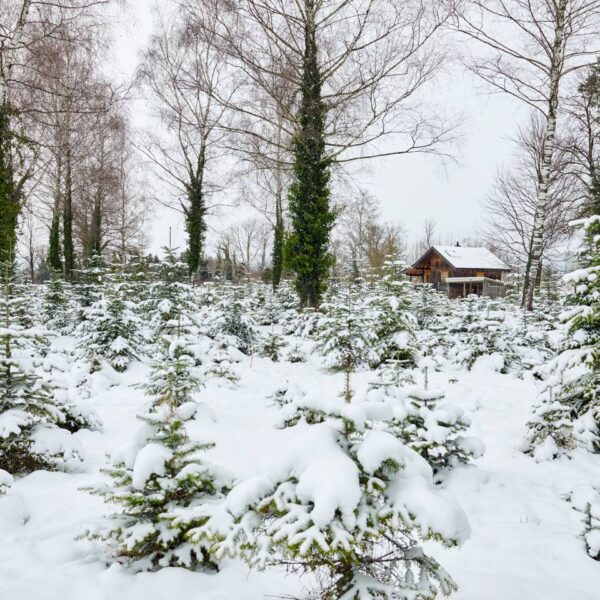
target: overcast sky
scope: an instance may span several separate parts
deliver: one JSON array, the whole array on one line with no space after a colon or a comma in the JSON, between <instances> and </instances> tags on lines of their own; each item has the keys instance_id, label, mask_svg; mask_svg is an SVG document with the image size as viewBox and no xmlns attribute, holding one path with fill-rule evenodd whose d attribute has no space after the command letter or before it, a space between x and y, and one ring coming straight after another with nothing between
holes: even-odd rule
<instances>
[{"instance_id":1,"label":"overcast sky","mask_svg":"<svg viewBox=\"0 0 600 600\"><path fill-rule=\"evenodd\" d=\"M430 217L436 218L438 233L445 239L451 237L456 240L474 235L483 223L482 201L489 192L497 169L505 161L509 159L512 146L510 140L526 114L517 103L503 96L486 94L473 78L458 67L454 67L436 82L434 90L438 101L450 114L460 110L466 117L462 146L458 163L442 165L439 159L422 155L410 155L370 161L357 176L359 183L373 192L380 201L383 214L386 219L404 224L412 240L420 236L424 220ZM151 0L131 0L121 14L119 25L115 26L112 70L125 78L131 76L137 64L139 50L147 43L153 21ZM156 252L168 242L168 228L172 226L174 246L184 247L185 237L182 220L178 213L156 206L152 219L152 251ZM136 102L132 111L134 125L142 125L146 119L143 102ZM211 225L217 228L233 216L224 215Z\"/></svg>"}]
</instances>

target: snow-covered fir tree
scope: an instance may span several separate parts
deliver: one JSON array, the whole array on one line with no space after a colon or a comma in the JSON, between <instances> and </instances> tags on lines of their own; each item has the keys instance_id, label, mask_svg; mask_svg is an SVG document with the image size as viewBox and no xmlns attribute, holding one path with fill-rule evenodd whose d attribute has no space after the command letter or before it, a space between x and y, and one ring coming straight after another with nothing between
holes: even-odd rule
<instances>
[{"instance_id":1,"label":"snow-covered fir tree","mask_svg":"<svg viewBox=\"0 0 600 600\"><path fill-rule=\"evenodd\" d=\"M409 311L410 304L409 291L410 284L402 274L405 264L401 261L388 261L385 266L383 277L376 285L367 302L367 307L373 311L373 322L377 339L374 349L378 359L372 363L372 367L388 360L404 361L407 366L412 366L414 357L415 347L414 331L415 319Z\"/></svg>"},{"instance_id":2,"label":"snow-covered fir tree","mask_svg":"<svg viewBox=\"0 0 600 600\"><path fill-rule=\"evenodd\" d=\"M395 389L402 388L408 385L414 385L415 381L411 370L406 368L406 364L404 360L399 360L389 359L379 365L374 374L374 378L369 383L369 390L374 389L380 389L388 393Z\"/></svg>"},{"instance_id":3,"label":"snow-covered fir tree","mask_svg":"<svg viewBox=\"0 0 600 600\"><path fill-rule=\"evenodd\" d=\"M147 413L139 417L145 423L136 438L137 445L134 452L126 452L126 459L113 454L113 465L104 471L112 477L112 483L89 490L103 497L106 502L118 504L122 509L112 514L103 526L89 529L88 536L94 539L103 539L109 543L114 560L130 565L133 570L151 570L171 566L180 566L192 569L216 569L216 565L208 553L208 545L193 544L188 541L187 530L191 525L201 525L207 517L200 517L192 524L180 526L167 516L171 511L192 506L199 510L218 499L225 489L225 481L204 457L204 453L214 445L207 443L200 443L190 439L186 428L198 410L193 395L199 388L200 382L193 372L194 358L189 352L183 338L164 335L162 356L153 361L150 379L144 389L152 399L152 404Z\"/></svg>"},{"instance_id":4,"label":"snow-covered fir tree","mask_svg":"<svg viewBox=\"0 0 600 600\"><path fill-rule=\"evenodd\" d=\"M255 322L247 307L242 289L223 288L224 293L217 307L211 307L208 317L207 334L223 347L232 346L245 354L252 354L258 342L258 330Z\"/></svg>"},{"instance_id":5,"label":"snow-covered fir tree","mask_svg":"<svg viewBox=\"0 0 600 600\"><path fill-rule=\"evenodd\" d=\"M210 542L215 556L242 556L253 566L260 568L281 563L291 565L296 571L312 573L318 586L305 597L331 600L370 599L397 600L409 598L432 599L439 593L447 594L457 588L451 578L435 560L426 554L420 544L423 539L435 540L449 546L460 544L470 534L466 516L452 498L434 486L430 467L420 456L387 431L365 429L362 421L349 414L329 415L325 421L312 425L299 423L295 442L271 468L268 475L241 481L220 505L216 506L207 522L189 530L190 540L198 544ZM176 523L192 524L203 512L193 508L174 513Z\"/></svg>"},{"instance_id":6,"label":"snow-covered fir tree","mask_svg":"<svg viewBox=\"0 0 600 600\"><path fill-rule=\"evenodd\" d=\"M528 436L529 448L538 460L551 458L578 444L593 452L600 452L600 215L577 222L585 229L585 246L581 260L586 266L565 276L565 281L573 287L567 299L567 309L561 317L568 327L568 335L566 346L561 354L549 363L547 370L550 374L542 401L530 423Z\"/></svg>"},{"instance_id":7,"label":"snow-covered fir tree","mask_svg":"<svg viewBox=\"0 0 600 600\"><path fill-rule=\"evenodd\" d=\"M506 322L506 313L500 301L472 295L455 303L456 312L448 327L445 344L448 348L446 355L452 363L471 369L481 357L491 364L495 370L507 373L518 361L518 356L513 347L512 343L514 335L510 324Z\"/></svg>"},{"instance_id":8,"label":"snow-covered fir tree","mask_svg":"<svg viewBox=\"0 0 600 600\"><path fill-rule=\"evenodd\" d=\"M397 406L394 412L394 416L388 424L388 430L392 432L409 447L420 454L432 467L435 473L482 456L484 452L484 446L479 438L463 435L471 425L470 419L458 405L445 402L445 394L443 390L433 388L428 381L430 374L435 368L435 363L430 359L424 359L419 366L423 374L423 385L408 388L407 397L402 406Z\"/></svg>"},{"instance_id":9,"label":"snow-covered fir tree","mask_svg":"<svg viewBox=\"0 0 600 600\"><path fill-rule=\"evenodd\" d=\"M374 322L375 316L374 312L369 310L363 301L362 286L347 286L346 289L333 296L322 307L325 313L319 323L315 336L317 340L317 348L325 358L325 366L332 370L342 372L346 375L345 394L348 400L351 396L350 383L350 374L362 365L366 365L377 360L378 356L374 347L378 340Z\"/></svg>"},{"instance_id":10,"label":"snow-covered fir tree","mask_svg":"<svg viewBox=\"0 0 600 600\"><path fill-rule=\"evenodd\" d=\"M85 259L81 268L75 272L73 292L78 308L78 321L86 319L86 309L100 299L102 292L102 286L104 278L106 274L107 267L101 255L95 254L89 258Z\"/></svg>"},{"instance_id":11,"label":"snow-covered fir tree","mask_svg":"<svg viewBox=\"0 0 600 600\"><path fill-rule=\"evenodd\" d=\"M194 301L191 286L186 282L188 266L177 258L176 249L163 248L164 258L154 269L155 279L148 284L148 299L139 304L138 312L149 322L152 339L159 340L163 333L173 334L175 329L192 335L194 327L193 315L198 308Z\"/></svg>"},{"instance_id":12,"label":"snow-covered fir tree","mask_svg":"<svg viewBox=\"0 0 600 600\"><path fill-rule=\"evenodd\" d=\"M20 475L39 469L47 469L55 467L52 458L33 449L33 433L39 426L52 426L62 418L54 400L54 389L36 373L34 358L35 349L43 332L35 328L26 328L19 324L15 314L20 311L26 311L24 298L16 294L9 264L4 264L0 275L2 286L0 298L0 463L3 469L14 475Z\"/></svg>"},{"instance_id":13,"label":"snow-covered fir tree","mask_svg":"<svg viewBox=\"0 0 600 600\"><path fill-rule=\"evenodd\" d=\"M204 366L203 374L206 379L213 379L220 380L226 387L235 387L241 378L235 367L230 353L227 349L216 347L209 352L206 358L206 363Z\"/></svg>"},{"instance_id":14,"label":"snow-covered fir tree","mask_svg":"<svg viewBox=\"0 0 600 600\"><path fill-rule=\"evenodd\" d=\"M260 348L260 353L264 356L271 359L274 362L279 361L283 354L286 344L281 335L276 332L271 332L263 337Z\"/></svg>"},{"instance_id":15,"label":"snow-covered fir tree","mask_svg":"<svg viewBox=\"0 0 600 600\"><path fill-rule=\"evenodd\" d=\"M298 342L291 344L288 350L285 354L285 360L291 363L297 363L306 362L306 355L301 346Z\"/></svg>"},{"instance_id":16,"label":"snow-covered fir tree","mask_svg":"<svg viewBox=\"0 0 600 600\"><path fill-rule=\"evenodd\" d=\"M84 310L85 320L77 327L77 335L79 339L78 350L79 355L88 362L91 373L100 370L105 362L118 372L124 372L132 360L138 358L141 350L141 339L140 335L141 323L136 311L135 295L127 275L123 270L118 270L105 276L100 298Z\"/></svg>"},{"instance_id":17,"label":"snow-covered fir tree","mask_svg":"<svg viewBox=\"0 0 600 600\"><path fill-rule=\"evenodd\" d=\"M53 274L46 287L43 298L43 303L42 307L45 324L51 329L56 332L66 334L71 332L76 324L76 313L74 304L71 295L71 287L57 274Z\"/></svg>"}]
</instances>

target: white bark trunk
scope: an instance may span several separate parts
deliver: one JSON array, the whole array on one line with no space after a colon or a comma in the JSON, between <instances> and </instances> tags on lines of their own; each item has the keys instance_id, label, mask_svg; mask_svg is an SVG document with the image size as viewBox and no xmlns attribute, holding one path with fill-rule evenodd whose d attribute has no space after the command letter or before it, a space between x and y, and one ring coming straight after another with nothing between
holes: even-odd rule
<instances>
[{"instance_id":1,"label":"white bark trunk","mask_svg":"<svg viewBox=\"0 0 600 600\"><path fill-rule=\"evenodd\" d=\"M16 55L22 40L25 26L27 22L32 2L32 0L23 0L20 13L11 38L7 43L5 47L0 49L0 107L4 105L7 99L8 87L11 71L16 61Z\"/></svg>"},{"instance_id":2,"label":"white bark trunk","mask_svg":"<svg viewBox=\"0 0 600 600\"><path fill-rule=\"evenodd\" d=\"M533 309L533 299L536 281L535 276L538 270L542 257L542 251L550 181L556 142L557 117L559 102L559 92L560 82L563 70L564 56L565 25L568 0L559 0L556 11L555 34L550 72L548 112L546 121L543 154L540 183L536 203L536 208L532 234L532 247L529 268L529 274L524 295L525 308L529 310Z\"/></svg>"}]
</instances>

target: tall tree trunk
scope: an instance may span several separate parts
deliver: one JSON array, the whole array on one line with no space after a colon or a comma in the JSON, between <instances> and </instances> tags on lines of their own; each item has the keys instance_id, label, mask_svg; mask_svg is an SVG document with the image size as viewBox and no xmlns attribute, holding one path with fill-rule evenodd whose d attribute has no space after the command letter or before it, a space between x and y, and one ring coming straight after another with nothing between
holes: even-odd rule
<instances>
[{"instance_id":1,"label":"tall tree trunk","mask_svg":"<svg viewBox=\"0 0 600 600\"><path fill-rule=\"evenodd\" d=\"M533 227L529 274L524 292L524 308L532 311L535 286L535 278L531 274L537 274L542 257L545 224L553 158L556 142L557 117L559 102L559 88L563 68L564 56L565 25L568 0L559 0L556 7L556 18L550 75L550 84L548 102L548 112L546 120L540 185L538 191Z\"/></svg>"},{"instance_id":2,"label":"tall tree trunk","mask_svg":"<svg viewBox=\"0 0 600 600\"><path fill-rule=\"evenodd\" d=\"M8 105L0 105L0 263L8 262L13 263L21 201L19 190L14 178L11 151L11 138L9 112Z\"/></svg>"},{"instance_id":3,"label":"tall tree trunk","mask_svg":"<svg viewBox=\"0 0 600 600\"><path fill-rule=\"evenodd\" d=\"M101 256L102 252L102 200L101 193L97 191L94 201L93 209L91 218L89 254L90 257Z\"/></svg>"},{"instance_id":4,"label":"tall tree trunk","mask_svg":"<svg viewBox=\"0 0 600 600\"><path fill-rule=\"evenodd\" d=\"M63 265L61 255L60 232L61 212L62 204L61 200L63 180L62 173L62 148L59 147L56 155L54 185L54 203L52 213L52 219L49 236L49 241L47 263L50 270L53 276L63 271Z\"/></svg>"},{"instance_id":5,"label":"tall tree trunk","mask_svg":"<svg viewBox=\"0 0 600 600\"><path fill-rule=\"evenodd\" d=\"M289 197L289 210L291 230L286 246L286 259L290 268L296 275L295 286L300 298L301 306L315 308L319 306L331 260L328 240L336 217L330 207L329 196L330 163L325 154L325 142L324 137L326 109L322 99L321 81L316 36L316 15L315 0L304 0L304 25L305 41L301 95L301 104L298 117L299 127L293 139L293 152L294 156L293 177Z\"/></svg>"},{"instance_id":6,"label":"tall tree trunk","mask_svg":"<svg viewBox=\"0 0 600 600\"><path fill-rule=\"evenodd\" d=\"M27 23L31 6L33 0L23 0L17 22L11 38L1 49L0 64L1 68L0 73L0 110L7 106L8 86L11 72L16 60L16 54L22 39L24 30Z\"/></svg>"},{"instance_id":7,"label":"tall tree trunk","mask_svg":"<svg viewBox=\"0 0 600 600\"><path fill-rule=\"evenodd\" d=\"M204 194L203 183L205 164L205 151L201 150L199 154L195 172L190 175L190 180L187 186L187 196L188 204L183 206L186 229L188 236L187 261L190 276L193 276L198 272L203 253L206 228L206 206Z\"/></svg>"},{"instance_id":8,"label":"tall tree trunk","mask_svg":"<svg viewBox=\"0 0 600 600\"><path fill-rule=\"evenodd\" d=\"M53 209L53 213L49 237L49 246L47 262L49 268L54 275L62 273L63 266L60 249L60 206L57 202Z\"/></svg>"},{"instance_id":9,"label":"tall tree trunk","mask_svg":"<svg viewBox=\"0 0 600 600\"><path fill-rule=\"evenodd\" d=\"M72 281L75 259L75 255L73 239L73 213L72 196L73 192L72 171L72 161L70 143L68 140L67 145L65 161L66 161L65 172L65 184L63 208L63 247L64 269L64 273L66 281Z\"/></svg>"},{"instance_id":10,"label":"tall tree trunk","mask_svg":"<svg viewBox=\"0 0 600 600\"><path fill-rule=\"evenodd\" d=\"M19 16L11 37L0 49L0 262L11 262L14 258L18 221L21 205L20 189L14 179L14 170L12 164L12 157L11 146L13 141L10 129L10 109L8 97L8 86L12 69L16 61L16 55L21 42L30 11L32 0L23 0Z\"/></svg>"},{"instance_id":11,"label":"tall tree trunk","mask_svg":"<svg viewBox=\"0 0 600 600\"><path fill-rule=\"evenodd\" d=\"M276 174L277 181L276 186L275 211L275 220L273 236L272 261L272 284L274 292L279 287L281 280L283 270L284 254L284 237L285 233L283 215L283 186L282 175L279 170Z\"/></svg>"}]
</instances>

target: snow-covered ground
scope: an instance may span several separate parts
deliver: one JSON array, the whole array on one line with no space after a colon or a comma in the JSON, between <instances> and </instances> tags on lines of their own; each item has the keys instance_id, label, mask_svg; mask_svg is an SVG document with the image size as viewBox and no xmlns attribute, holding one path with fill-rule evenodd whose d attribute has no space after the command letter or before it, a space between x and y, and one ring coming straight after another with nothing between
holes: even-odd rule
<instances>
[{"instance_id":1,"label":"snow-covered ground","mask_svg":"<svg viewBox=\"0 0 600 600\"><path fill-rule=\"evenodd\" d=\"M581 494L600 479L600 457L580 450L558 460L539 464L519 450L537 393L534 381L491 372L439 372L432 375L433 384L446 390L448 400L462 407L473 419L469 434L481 436L487 450L472 466L457 467L446 484L464 508L471 523L472 536L461 548L445 549L436 543L426 549L443 564L460 587L455 600L597 600L600 596L600 564L587 556L582 539L582 516L567 499L571 493ZM134 385L147 379L147 367L137 362L124 375L115 375L118 386L98 385L90 399L105 424L101 432L82 431L76 434L85 451L85 462L78 473L37 472L18 480L0 501L0 600L168 600L182 597L209 600L251 600L299 595L305 582L281 571L251 572L243 563L229 560L217 574L196 573L169 567L153 573L132 574L119 565L107 566L105 545L77 537L109 510L102 499L80 489L98 483L104 476L99 472L106 462L105 455L130 442L137 428L136 415L148 400ZM247 357L238 367L241 377L238 387L220 387L214 379L196 396L202 406L191 428L192 435L217 444L208 456L240 478L263 470L289 445L289 433L277 428L280 410L268 396L288 381L313 394L337 395L343 386L343 375L330 373L322 367L322 358L311 355L306 363L273 362L267 358ZM363 372L352 376L355 396L360 397L373 373Z\"/></svg>"}]
</instances>

